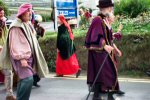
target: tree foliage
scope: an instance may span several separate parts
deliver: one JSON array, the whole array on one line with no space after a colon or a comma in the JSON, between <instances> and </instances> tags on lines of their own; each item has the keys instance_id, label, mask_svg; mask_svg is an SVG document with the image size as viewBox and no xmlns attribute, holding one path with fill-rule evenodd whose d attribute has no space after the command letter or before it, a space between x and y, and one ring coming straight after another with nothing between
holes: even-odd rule
<instances>
[{"instance_id":1,"label":"tree foliage","mask_svg":"<svg viewBox=\"0 0 150 100\"><path fill-rule=\"evenodd\" d=\"M138 16L139 14L149 11L150 7L150 0L121 0L120 3L116 3L115 6L115 15L123 15L128 16L132 18L134 18Z\"/></svg>"},{"instance_id":2,"label":"tree foliage","mask_svg":"<svg viewBox=\"0 0 150 100\"><path fill-rule=\"evenodd\" d=\"M0 1L0 7L2 7L4 9L5 13L6 16L10 15L10 12L6 4L1 0Z\"/></svg>"}]
</instances>

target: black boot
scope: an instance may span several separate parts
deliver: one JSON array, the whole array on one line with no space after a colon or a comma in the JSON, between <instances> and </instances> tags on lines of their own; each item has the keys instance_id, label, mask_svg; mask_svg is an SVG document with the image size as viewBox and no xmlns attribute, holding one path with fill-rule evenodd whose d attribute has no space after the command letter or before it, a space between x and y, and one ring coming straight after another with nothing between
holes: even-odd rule
<instances>
[{"instance_id":1,"label":"black boot","mask_svg":"<svg viewBox=\"0 0 150 100\"><path fill-rule=\"evenodd\" d=\"M76 74L76 78L78 78L79 77L81 73L81 69L80 68Z\"/></svg>"},{"instance_id":2,"label":"black boot","mask_svg":"<svg viewBox=\"0 0 150 100\"><path fill-rule=\"evenodd\" d=\"M39 83L38 85L37 82L33 82L33 86L38 87L40 87Z\"/></svg>"},{"instance_id":3,"label":"black boot","mask_svg":"<svg viewBox=\"0 0 150 100\"><path fill-rule=\"evenodd\" d=\"M111 91L110 93L108 89L108 96L107 100L115 100L113 96L113 93Z\"/></svg>"},{"instance_id":4,"label":"black boot","mask_svg":"<svg viewBox=\"0 0 150 100\"><path fill-rule=\"evenodd\" d=\"M94 91L93 100L101 100L101 96L100 98L99 96L101 85L100 84L95 84Z\"/></svg>"},{"instance_id":5,"label":"black boot","mask_svg":"<svg viewBox=\"0 0 150 100\"><path fill-rule=\"evenodd\" d=\"M115 92L115 94L122 95L124 95L126 93L120 90L119 90Z\"/></svg>"},{"instance_id":6,"label":"black boot","mask_svg":"<svg viewBox=\"0 0 150 100\"><path fill-rule=\"evenodd\" d=\"M98 91L94 91L93 100L99 100L99 92Z\"/></svg>"},{"instance_id":7,"label":"black boot","mask_svg":"<svg viewBox=\"0 0 150 100\"><path fill-rule=\"evenodd\" d=\"M150 75L150 71L149 69L146 73L149 77Z\"/></svg>"},{"instance_id":8,"label":"black boot","mask_svg":"<svg viewBox=\"0 0 150 100\"><path fill-rule=\"evenodd\" d=\"M38 87L39 87L41 86L36 83L39 82L41 78L40 78L38 74L34 74L33 77L34 81L33 82L33 86Z\"/></svg>"},{"instance_id":9,"label":"black boot","mask_svg":"<svg viewBox=\"0 0 150 100\"><path fill-rule=\"evenodd\" d=\"M53 76L56 77L63 77L63 75L55 75L57 76Z\"/></svg>"}]
</instances>

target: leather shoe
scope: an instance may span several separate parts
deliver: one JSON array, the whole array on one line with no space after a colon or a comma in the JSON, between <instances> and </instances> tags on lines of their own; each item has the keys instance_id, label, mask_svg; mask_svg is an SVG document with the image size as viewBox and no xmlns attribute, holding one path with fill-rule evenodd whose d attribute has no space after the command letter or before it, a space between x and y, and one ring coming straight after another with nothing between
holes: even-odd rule
<instances>
[{"instance_id":1,"label":"leather shoe","mask_svg":"<svg viewBox=\"0 0 150 100\"><path fill-rule=\"evenodd\" d=\"M107 100L115 100L113 96L113 93L109 92L108 95L108 96Z\"/></svg>"},{"instance_id":2,"label":"leather shoe","mask_svg":"<svg viewBox=\"0 0 150 100\"><path fill-rule=\"evenodd\" d=\"M40 87L40 85L36 83L33 83L33 86L38 87Z\"/></svg>"},{"instance_id":3,"label":"leather shoe","mask_svg":"<svg viewBox=\"0 0 150 100\"><path fill-rule=\"evenodd\" d=\"M116 91L113 93L120 95L124 95L126 93L120 90L117 91Z\"/></svg>"},{"instance_id":4,"label":"leather shoe","mask_svg":"<svg viewBox=\"0 0 150 100\"><path fill-rule=\"evenodd\" d=\"M146 73L149 77L150 75L150 71L147 71Z\"/></svg>"},{"instance_id":5,"label":"leather shoe","mask_svg":"<svg viewBox=\"0 0 150 100\"><path fill-rule=\"evenodd\" d=\"M93 99L91 100L106 100L101 97L93 97Z\"/></svg>"},{"instance_id":6,"label":"leather shoe","mask_svg":"<svg viewBox=\"0 0 150 100\"><path fill-rule=\"evenodd\" d=\"M63 75L55 75L57 76L53 76L56 77L63 77Z\"/></svg>"},{"instance_id":7,"label":"leather shoe","mask_svg":"<svg viewBox=\"0 0 150 100\"><path fill-rule=\"evenodd\" d=\"M76 74L76 78L78 78L79 77L81 73L81 69L80 68Z\"/></svg>"}]
</instances>

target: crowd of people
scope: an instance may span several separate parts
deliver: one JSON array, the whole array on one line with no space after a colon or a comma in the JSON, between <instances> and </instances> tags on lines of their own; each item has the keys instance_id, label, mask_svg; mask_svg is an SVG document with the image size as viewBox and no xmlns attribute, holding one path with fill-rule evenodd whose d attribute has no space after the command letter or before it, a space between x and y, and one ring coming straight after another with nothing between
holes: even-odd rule
<instances>
[{"instance_id":1,"label":"crowd of people","mask_svg":"<svg viewBox=\"0 0 150 100\"><path fill-rule=\"evenodd\" d=\"M2 30L1 34L5 36L3 40L3 38L0 39L3 41L2 48L0 55L0 66L1 70L4 74L6 79L5 84L8 85L6 88L7 89L9 93L7 97L6 96L6 100L29 100L30 95L31 91L33 85L38 86L37 83L40 80L37 80L37 76L39 76L39 78L44 77L49 73L48 71L48 67L40 47L36 37L36 33L37 34L31 22L32 14L32 5L28 3L24 4L23 4L19 7L17 15L15 20L10 26L8 32L6 28L7 27L3 28L2 26ZM16 98L13 94L12 89L13 78L12 80L12 73L13 69L17 76L19 77L17 87L17 93ZM4 21L4 27L5 25L6 27L6 23Z\"/></svg>"},{"instance_id":2,"label":"crowd of people","mask_svg":"<svg viewBox=\"0 0 150 100\"><path fill-rule=\"evenodd\" d=\"M6 19L4 16L4 12L3 8L0 8L0 25L1 23L0 30L0 51L1 49L0 58L0 81L5 83L7 92L6 100L29 100L31 92L32 86L40 87L40 85L36 83L39 82L41 78L42 78L46 77L49 72L48 67L40 47L38 42L37 39L44 36L45 30L39 23L37 19L34 19L34 12L32 9L32 5L28 3L26 3L21 5L18 9L18 12L15 20L10 26L8 30L6 24ZM58 28L57 44L57 48L56 71L56 76L59 77L63 77L63 75L70 75L75 74L77 79L81 73L81 69L79 65L78 61L76 57L75 50L76 50L73 42L74 38L72 31L64 16L60 15L58 18L58 22L60 25ZM14 96L13 91L13 72L17 75L18 79L17 86L17 91L16 96Z\"/></svg>"}]
</instances>

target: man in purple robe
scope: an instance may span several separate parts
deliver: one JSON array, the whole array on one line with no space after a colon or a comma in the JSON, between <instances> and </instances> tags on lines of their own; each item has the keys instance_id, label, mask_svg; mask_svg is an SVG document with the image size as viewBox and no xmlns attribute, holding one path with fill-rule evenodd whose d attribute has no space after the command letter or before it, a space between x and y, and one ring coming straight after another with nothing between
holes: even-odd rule
<instances>
[{"instance_id":1,"label":"man in purple robe","mask_svg":"<svg viewBox=\"0 0 150 100\"><path fill-rule=\"evenodd\" d=\"M124 92L120 91L118 81L117 73L117 69L114 62L113 57L113 51L116 50L119 56L121 56L121 52L120 51L115 45L113 42L112 30L107 17L109 14L113 12L113 8L114 4L111 0L99 0L99 5L96 7L99 7L101 12L98 16L94 18L89 29L87 33L85 42L85 46L88 50L88 65L87 84L91 86L93 83L95 79L100 68L101 68L100 73L96 82L94 86L94 93L93 100L101 100L99 97L99 93L100 93L106 90L111 91L115 91L115 93L120 94L124 94ZM104 62L104 64L102 67L102 63ZM107 57L106 59L104 58Z\"/></svg>"}]
</instances>

